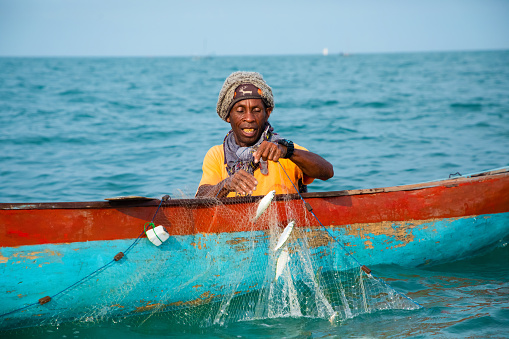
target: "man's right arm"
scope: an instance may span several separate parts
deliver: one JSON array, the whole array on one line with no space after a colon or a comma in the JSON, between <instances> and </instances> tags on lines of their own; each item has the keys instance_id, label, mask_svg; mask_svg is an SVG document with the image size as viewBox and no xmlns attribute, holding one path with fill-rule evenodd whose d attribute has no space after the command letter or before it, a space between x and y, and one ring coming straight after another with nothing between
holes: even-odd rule
<instances>
[{"instance_id":1,"label":"man's right arm","mask_svg":"<svg viewBox=\"0 0 509 339\"><path fill-rule=\"evenodd\" d=\"M199 187L196 194L196 197L218 197L220 198L225 197L231 192L235 192L242 195L248 195L252 194L256 187L258 183L254 176L243 170L240 170L234 174L234 175L223 180L215 185L210 185L204 184Z\"/></svg>"},{"instance_id":2,"label":"man's right arm","mask_svg":"<svg viewBox=\"0 0 509 339\"><path fill-rule=\"evenodd\" d=\"M224 184L225 179L216 185L209 185L205 184L200 186L199 187L196 193L195 197L211 197L209 198L216 197L221 198L227 196L229 192L225 189Z\"/></svg>"}]
</instances>

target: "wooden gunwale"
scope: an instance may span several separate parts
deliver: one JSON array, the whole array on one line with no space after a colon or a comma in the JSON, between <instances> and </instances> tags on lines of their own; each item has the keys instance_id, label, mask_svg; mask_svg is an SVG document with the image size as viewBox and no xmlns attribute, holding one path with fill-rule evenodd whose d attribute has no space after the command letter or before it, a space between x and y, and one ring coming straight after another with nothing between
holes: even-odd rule
<instances>
[{"instance_id":1,"label":"wooden gunwale","mask_svg":"<svg viewBox=\"0 0 509 339\"><path fill-rule=\"evenodd\" d=\"M435 181L421 183L380 188L362 189L322 192L302 193L302 198L324 198L373 194L392 192L417 190L440 186L451 187L467 182L481 181L488 177L505 176L509 176L509 167L470 175ZM103 209L123 207L150 207L160 205L160 200L155 198L150 200L134 200L128 199L124 200L104 201L76 202L50 202L28 203L0 203L0 210L24 210L47 209ZM233 204L252 203L258 201L263 196L249 196L241 197L216 199L206 198L182 199L171 199L163 203L163 206L185 206L189 208L216 205L222 204L227 205ZM295 200L300 198L298 194L289 194L287 195L276 195L274 201L291 200Z\"/></svg>"}]
</instances>

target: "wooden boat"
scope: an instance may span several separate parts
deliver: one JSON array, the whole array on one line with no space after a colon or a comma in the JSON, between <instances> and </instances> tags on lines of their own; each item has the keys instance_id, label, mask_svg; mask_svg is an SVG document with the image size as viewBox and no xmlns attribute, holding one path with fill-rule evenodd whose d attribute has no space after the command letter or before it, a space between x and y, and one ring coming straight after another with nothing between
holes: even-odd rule
<instances>
[{"instance_id":1,"label":"wooden boat","mask_svg":"<svg viewBox=\"0 0 509 339\"><path fill-rule=\"evenodd\" d=\"M48 320L55 315L76 316L63 310L70 305L47 300L71 294L75 307L92 309L100 300L109 313L128 314L159 309L168 309L208 303L225 294L224 287L243 268L244 274L235 293L248 293L259 286L257 273L267 271L263 265L252 266L254 256L267 264L274 238L269 227L275 223L282 229L291 219L296 221L297 237L305 237L313 255L322 268L346 256L343 252L326 250L336 240L363 265L395 264L408 267L453 261L466 257L495 244L509 235L509 167L487 172L418 184L383 188L302 194L303 200L297 195L276 196L270 208L271 213L253 224L252 218L260 197L248 197L220 199L179 199L164 201L135 197L96 202L30 203L0 203L0 329L23 324L24 319ZM154 225L164 225L170 235L169 240L157 248L144 237L144 226L153 219ZM132 275L144 271L144 288L133 288ZM132 291L112 298L106 298L119 290ZM313 217L306 205L310 206L317 219Z\"/></svg>"}]
</instances>

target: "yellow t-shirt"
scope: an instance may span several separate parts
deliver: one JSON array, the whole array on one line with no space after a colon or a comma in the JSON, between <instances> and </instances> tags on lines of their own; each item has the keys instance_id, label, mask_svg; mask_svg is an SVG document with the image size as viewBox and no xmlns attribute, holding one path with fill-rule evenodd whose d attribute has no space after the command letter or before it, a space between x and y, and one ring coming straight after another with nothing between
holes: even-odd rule
<instances>
[{"instance_id":1,"label":"yellow t-shirt","mask_svg":"<svg viewBox=\"0 0 509 339\"><path fill-rule=\"evenodd\" d=\"M305 186L312 183L314 179L303 174L302 170L290 160L281 158L279 161L284 169L284 172L278 162L268 161L268 175L263 175L258 167L254 172L254 176L258 184L252 195L265 195L272 190L276 190L276 194L298 193L293 185L298 188L298 182L300 178ZM215 185L228 177L224 156L223 144L211 147L205 156L202 169L203 173L202 178L199 185ZM227 197L232 197L236 196L236 192L230 192ZM294 143L296 149L306 150L306 149ZM289 176L292 182L291 183L286 174Z\"/></svg>"}]
</instances>

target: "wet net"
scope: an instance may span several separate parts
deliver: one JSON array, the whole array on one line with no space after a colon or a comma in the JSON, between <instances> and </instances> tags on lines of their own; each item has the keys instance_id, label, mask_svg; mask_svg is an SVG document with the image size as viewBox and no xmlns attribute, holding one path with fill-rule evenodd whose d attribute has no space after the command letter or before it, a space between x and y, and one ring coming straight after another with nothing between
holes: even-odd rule
<instances>
[{"instance_id":1,"label":"wet net","mask_svg":"<svg viewBox=\"0 0 509 339\"><path fill-rule=\"evenodd\" d=\"M162 225L172 235L159 246L154 246L141 231L139 239L109 241L100 251L91 243L66 244L77 248L70 261L81 264L64 268L80 279L73 284L64 285L58 276L48 276L43 283L39 283L42 295L52 295L51 300L45 303L34 300L34 304L23 304L0 317L0 331L14 331L21 328L68 323L90 323L129 320L130 324L142 325L155 319L180 326L206 327L227 325L233 322L272 318L299 317L326 319L334 325L362 314L388 309L417 309L419 305L374 276L347 251L341 242L341 230L340 226L324 227L304 204L295 199L272 201L265 212L255 221L258 203L225 203L226 200L210 199L178 207L161 202L154 216L153 225ZM120 251L124 257L112 259Z\"/></svg>"}]
</instances>

